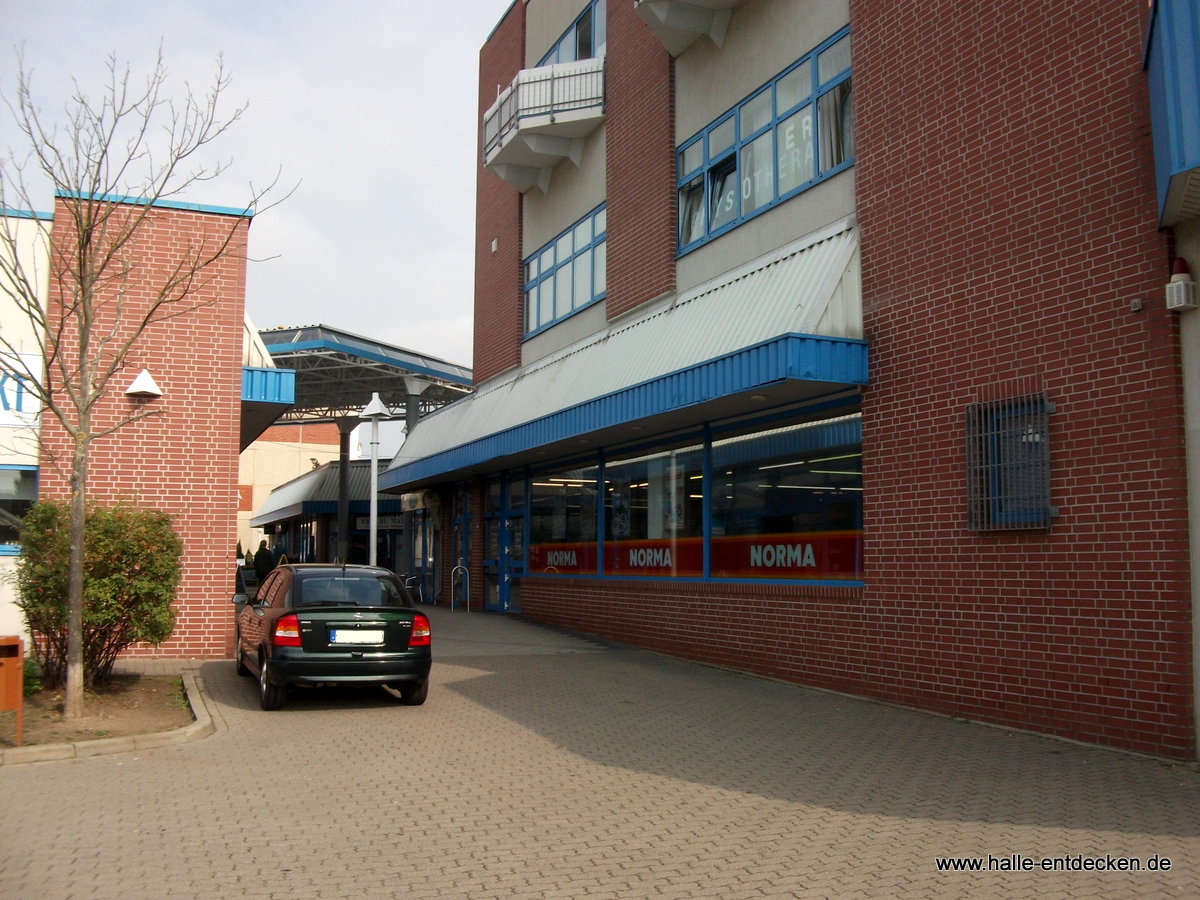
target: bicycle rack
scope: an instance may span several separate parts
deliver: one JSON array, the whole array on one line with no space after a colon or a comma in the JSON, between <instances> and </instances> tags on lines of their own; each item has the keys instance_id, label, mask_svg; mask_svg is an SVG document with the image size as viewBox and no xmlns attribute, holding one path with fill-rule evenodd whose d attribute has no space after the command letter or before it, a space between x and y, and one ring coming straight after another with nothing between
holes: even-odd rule
<instances>
[{"instance_id":1,"label":"bicycle rack","mask_svg":"<svg viewBox=\"0 0 1200 900\"><path fill-rule=\"evenodd\" d=\"M469 587L469 571L465 565L457 565L452 570L451 576L452 580L452 587L450 607L452 613L454 606L454 590L453 592L454 577L460 570L463 574L464 594L464 602L465 610L469 615L469 598L470 594Z\"/></svg>"}]
</instances>

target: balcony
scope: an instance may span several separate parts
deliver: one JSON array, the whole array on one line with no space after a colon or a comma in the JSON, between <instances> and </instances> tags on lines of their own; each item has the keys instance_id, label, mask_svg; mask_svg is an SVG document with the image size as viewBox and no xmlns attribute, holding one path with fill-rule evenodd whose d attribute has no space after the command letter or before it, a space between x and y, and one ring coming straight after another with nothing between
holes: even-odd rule
<instances>
[{"instance_id":1,"label":"balcony","mask_svg":"<svg viewBox=\"0 0 1200 900\"><path fill-rule=\"evenodd\" d=\"M485 114L483 124L483 155L486 168L524 193L535 185L547 193L553 167L568 157L578 167L582 159L585 138L604 121L605 59L601 57L522 70Z\"/></svg>"},{"instance_id":2,"label":"balcony","mask_svg":"<svg viewBox=\"0 0 1200 900\"><path fill-rule=\"evenodd\" d=\"M672 56L676 57L702 35L707 35L718 48L722 47L733 9L745 0L635 0L635 10Z\"/></svg>"}]
</instances>

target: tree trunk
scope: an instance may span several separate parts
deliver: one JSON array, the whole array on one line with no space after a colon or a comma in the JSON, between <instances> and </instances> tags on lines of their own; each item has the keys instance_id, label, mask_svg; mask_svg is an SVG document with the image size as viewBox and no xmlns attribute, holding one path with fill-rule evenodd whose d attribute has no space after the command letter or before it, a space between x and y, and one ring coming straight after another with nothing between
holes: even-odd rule
<instances>
[{"instance_id":1,"label":"tree trunk","mask_svg":"<svg viewBox=\"0 0 1200 900\"><path fill-rule=\"evenodd\" d=\"M71 496L69 569L68 574L67 659L66 690L63 715L65 720L81 717L84 713L83 614L83 582L86 502L85 491L86 486L89 438L85 419L76 435L70 482Z\"/></svg>"}]
</instances>

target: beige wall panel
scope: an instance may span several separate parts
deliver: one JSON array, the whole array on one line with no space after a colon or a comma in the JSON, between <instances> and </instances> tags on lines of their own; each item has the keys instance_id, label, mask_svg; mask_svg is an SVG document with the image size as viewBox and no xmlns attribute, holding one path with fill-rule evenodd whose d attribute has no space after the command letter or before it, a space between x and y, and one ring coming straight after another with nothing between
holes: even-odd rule
<instances>
[{"instance_id":1,"label":"beige wall panel","mask_svg":"<svg viewBox=\"0 0 1200 900\"><path fill-rule=\"evenodd\" d=\"M522 365L528 365L605 328L607 324L605 301L601 300L523 343L522 348Z\"/></svg>"},{"instance_id":2,"label":"beige wall panel","mask_svg":"<svg viewBox=\"0 0 1200 900\"><path fill-rule=\"evenodd\" d=\"M763 213L680 258L677 262L677 290L681 293L703 282L854 213L855 207L854 169L850 168Z\"/></svg>"},{"instance_id":3,"label":"beige wall panel","mask_svg":"<svg viewBox=\"0 0 1200 900\"><path fill-rule=\"evenodd\" d=\"M548 194L544 194L536 186L523 194L523 258L532 254L606 199L606 156L605 125L601 124L586 140L580 167L567 158L554 168Z\"/></svg>"},{"instance_id":4,"label":"beige wall panel","mask_svg":"<svg viewBox=\"0 0 1200 900\"><path fill-rule=\"evenodd\" d=\"M849 0L752 0L734 9L724 45L718 49L707 36L699 38L675 60L676 104L676 145L681 143L849 22Z\"/></svg>"},{"instance_id":5,"label":"beige wall panel","mask_svg":"<svg viewBox=\"0 0 1200 900\"><path fill-rule=\"evenodd\" d=\"M526 9L526 68L534 67L588 5L589 0L529 0Z\"/></svg>"}]
</instances>

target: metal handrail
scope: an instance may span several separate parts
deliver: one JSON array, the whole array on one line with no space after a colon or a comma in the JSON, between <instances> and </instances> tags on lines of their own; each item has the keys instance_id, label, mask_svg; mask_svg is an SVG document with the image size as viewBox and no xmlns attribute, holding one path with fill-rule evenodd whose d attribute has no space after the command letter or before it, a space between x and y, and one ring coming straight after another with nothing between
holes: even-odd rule
<instances>
[{"instance_id":1,"label":"metal handrail","mask_svg":"<svg viewBox=\"0 0 1200 900\"><path fill-rule=\"evenodd\" d=\"M454 576L461 570L463 574L463 580L465 588L464 597L465 612L469 614L469 598L470 594L469 587L469 569L464 565L457 565L452 569L451 578L451 595L450 610L453 611L454 597Z\"/></svg>"},{"instance_id":2,"label":"metal handrail","mask_svg":"<svg viewBox=\"0 0 1200 900\"><path fill-rule=\"evenodd\" d=\"M603 110L605 93L604 62L602 58L597 61L587 60L522 70L507 89L499 94L495 103L485 114L483 152L485 162L495 149L504 144L509 135L516 130L521 119L549 115L552 123L556 114L569 111L597 108ZM579 70L579 63L598 63Z\"/></svg>"}]
</instances>

